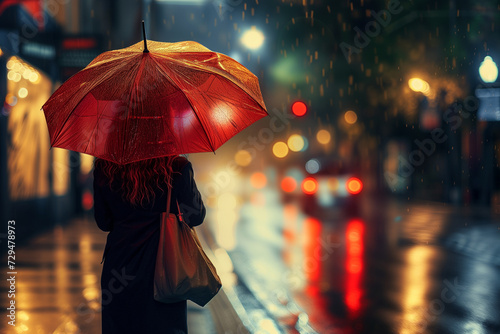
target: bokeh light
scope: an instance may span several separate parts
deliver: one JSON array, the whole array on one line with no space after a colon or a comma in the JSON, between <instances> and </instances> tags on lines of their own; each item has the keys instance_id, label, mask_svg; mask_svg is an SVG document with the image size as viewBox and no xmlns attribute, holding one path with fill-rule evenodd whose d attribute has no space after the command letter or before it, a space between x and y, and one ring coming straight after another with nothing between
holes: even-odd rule
<instances>
[{"instance_id":1,"label":"bokeh light","mask_svg":"<svg viewBox=\"0 0 500 334\"><path fill-rule=\"evenodd\" d=\"M360 179L353 177L351 178L349 178L346 183L346 187L349 193L354 194L352 195L360 193L363 187L363 185Z\"/></svg>"},{"instance_id":2,"label":"bokeh light","mask_svg":"<svg viewBox=\"0 0 500 334\"><path fill-rule=\"evenodd\" d=\"M250 182L253 187L257 189L261 189L265 187L267 183L267 178L264 173L258 172L256 172L252 174L250 178Z\"/></svg>"},{"instance_id":3,"label":"bokeh light","mask_svg":"<svg viewBox=\"0 0 500 334\"><path fill-rule=\"evenodd\" d=\"M273 145L273 153L276 157L281 158L283 158L287 156L289 151L288 146L287 144L281 141L277 142Z\"/></svg>"},{"instance_id":4,"label":"bokeh light","mask_svg":"<svg viewBox=\"0 0 500 334\"><path fill-rule=\"evenodd\" d=\"M344 117L345 121L349 124L353 124L356 123L357 119L357 115L354 111L350 110L345 112Z\"/></svg>"},{"instance_id":5,"label":"bokeh light","mask_svg":"<svg viewBox=\"0 0 500 334\"><path fill-rule=\"evenodd\" d=\"M331 140L331 135L329 131L322 129L323 130L319 130L316 135L316 138L319 143L324 145L329 143Z\"/></svg>"},{"instance_id":6,"label":"bokeh light","mask_svg":"<svg viewBox=\"0 0 500 334\"><path fill-rule=\"evenodd\" d=\"M29 81L33 83L38 83L39 81L39 76L37 72L31 72L29 76Z\"/></svg>"},{"instance_id":7,"label":"bokeh light","mask_svg":"<svg viewBox=\"0 0 500 334\"><path fill-rule=\"evenodd\" d=\"M306 114L307 110L307 106L304 102L300 101L297 101L292 104L292 113L297 116L303 116Z\"/></svg>"},{"instance_id":8,"label":"bokeh light","mask_svg":"<svg viewBox=\"0 0 500 334\"><path fill-rule=\"evenodd\" d=\"M305 194L307 194L311 195L316 193L318 189L318 183L315 178L311 177L307 177L302 183L302 189Z\"/></svg>"},{"instance_id":9,"label":"bokeh light","mask_svg":"<svg viewBox=\"0 0 500 334\"><path fill-rule=\"evenodd\" d=\"M306 162L305 167L306 171L311 174L313 174L317 173L320 169L321 166L320 165L319 161L316 159L310 159L310 160Z\"/></svg>"},{"instance_id":10,"label":"bokeh light","mask_svg":"<svg viewBox=\"0 0 500 334\"><path fill-rule=\"evenodd\" d=\"M26 98L28 95L28 90L26 88L22 87L23 88L20 88L18 92L18 96L21 98Z\"/></svg>"},{"instance_id":11,"label":"bokeh light","mask_svg":"<svg viewBox=\"0 0 500 334\"><path fill-rule=\"evenodd\" d=\"M253 50L259 49L263 44L265 38L262 32L259 30L254 26L253 26L242 35L241 40L242 44L246 47Z\"/></svg>"},{"instance_id":12,"label":"bokeh light","mask_svg":"<svg viewBox=\"0 0 500 334\"><path fill-rule=\"evenodd\" d=\"M246 150L241 150L237 151L234 158L236 163L239 165L244 167L249 165L251 163L252 159L252 157L250 153Z\"/></svg>"},{"instance_id":13,"label":"bokeh light","mask_svg":"<svg viewBox=\"0 0 500 334\"><path fill-rule=\"evenodd\" d=\"M5 101L8 105L13 106L15 106L17 103L17 97L14 95L10 93L9 92L6 96Z\"/></svg>"},{"instance_id":14,"label":"bokeh light","mask_svg":"<svg viewBox=\"0 0 500 334\"><path fill-rule=\"evenodd\" d=\"M428 95L430 92L430 87L428 83L424 80L419 78L411 78L408 82L409 88L416 92L420 92L424 94L424 95Z\"/></svg>"},{"instance_id":15,"label":"bokeh light","mask_svg":"<svg viewBox=\"0 0 500 334\"><path fill-rule=\"evenodd\" d=\"M281 187L284 192L288 192L289 193L295 191L297 187L297 182L293 177L289 176L285 177L284 177L281 182Z\"/></svg>"},{"instance_id":16,"label":"bokeh light","mask_svg":"<svg viewBox=\"0 0 500 334\"><path fill-rule=\"evenodd\" d=\"M297 152L301 151L304 147L305 142L302 136L297 134L295 134L290 136L287 142L288 146L291 151Z\"/></svg>"},{"instance_id":17,"label":"bokeh light","mask_svg":"<svg viewBox=\"0 0 500 334\"><path fill-rule=\"evenodd\" d=\"M496 81L498 77L498 68L496 64L490 56L486 56L481 64L479 68L479 73L482 80L486 83L492 83Z\"/></svg>"}]
</instances>

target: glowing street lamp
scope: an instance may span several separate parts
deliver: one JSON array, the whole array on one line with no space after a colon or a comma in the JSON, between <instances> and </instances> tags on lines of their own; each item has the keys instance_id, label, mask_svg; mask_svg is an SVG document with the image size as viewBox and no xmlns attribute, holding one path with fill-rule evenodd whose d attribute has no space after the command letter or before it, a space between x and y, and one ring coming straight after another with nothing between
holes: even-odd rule
<instances>
[{"instance_id":1,"label":"glowing street lamp","mask_svg":"<svg viewBox=\"0 0 500 334\"><path fill-rule=\"evenodd\" d=\"M496 64L490 56L486 56L481 64L479 68L479 73L482 80L486 83L492 83L496 81L498 77L498 68Z\"/></svg>"},{"instance_id":2,"label":"glowing street lamp","mask_svg":"<svg viewBox=\"0 0 500 334\"><path fill-rule=\"evenodd\" d=\"M265 38L263 33L254 26L253 26L242 35L241 40L242 44L249 49L254 50L259 49L263 44Z\"/></svg>"},{"instance_id":3,"label":"glowing street lamp","mask_svg":"<svg viewBox=\"0 0 500 334\"><path fill-rule=\"evenodd\" d=\"M426 81L419 78L411 78L408 82L410 89L411 89L416 92L420 92L427 96L430 92L430 87L428 83Z\"/></svg>"}]
</instances>

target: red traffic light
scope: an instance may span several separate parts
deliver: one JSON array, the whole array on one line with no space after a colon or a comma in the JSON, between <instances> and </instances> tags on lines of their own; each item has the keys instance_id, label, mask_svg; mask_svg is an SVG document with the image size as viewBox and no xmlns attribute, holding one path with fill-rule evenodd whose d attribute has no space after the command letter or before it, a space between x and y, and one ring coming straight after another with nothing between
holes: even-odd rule
<instances>
[{"instance_id":1,"label":"red traffic light","mask_svg":"<svg viewBox=\"0 0 500 334\"><path fill-rule=\"evenodd\" d=\"M306 114L307 110L308 109L306 104L304 102L300 101L297 101L292 104L292 113L297 116L303 116Z\"/></svg>"}]
</instances>

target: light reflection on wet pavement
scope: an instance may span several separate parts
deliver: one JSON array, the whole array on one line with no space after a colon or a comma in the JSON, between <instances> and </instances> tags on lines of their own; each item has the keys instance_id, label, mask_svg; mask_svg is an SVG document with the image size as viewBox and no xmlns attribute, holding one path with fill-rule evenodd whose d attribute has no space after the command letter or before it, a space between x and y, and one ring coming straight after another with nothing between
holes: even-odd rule
<instances>
[{"instance_id":1,"label":"light reflection on wet pavement","mask_svg":"<svg viewBox=\"0 0 500 334\"><path fill-rule=\"evenodd\" d=\"M8 325L7 311L5 307L1 312L0 333L11 334L27 333L32 334L101 334L101 305L100 278L102 267L101 260L107 234L98 229L92 216L75 219L64 226L58 226L33 238L23 245L16 245L16 290L15 294L16 316L16 326ZM188 328L194 333L215 334L209 308L200 308L188 301ZM1 300L6 301L9 288L7 280L2 280L0 286Z\"/></svg>"},{"instance_id":2,"label":"light reflection on wet pavement","mask_svg":"<svg viewBox=\"0 0 500 334\"><path fill-rule=\"evenodd\" d=\"M314 217L303 214L296 202L283 203L275 191L266 188L230 205L232 212L210 209L206 219L220 243L227 247L236 272L244 286L235 286L248 313L249 325L263 333L436 333L500 333L500 221L487 211L462 209L437 204L405 205L393 201L381 202L365 201L360 216L347 218L332 212ZM26 246L17 248L19 270L16 299L18 327L10 329L4 320L0 327L2 333L100 333L99 288L100 262L106 234L99 231L91 219L84 219L52 230L35 238ZM211 319L208 312L190 312L189 320L194 326L206 324ZM209 332L201 327L193 327L192 333ZM7 284L5 280L0 287L7 294Z\"/></svg>"},{"instance_id":3,"label":"light reflection on wet pavement","mask_svg":"<svg viewBox=\"0 0 500 334\"><path fill-rule=\"evenodd\" d=\"M278 195L273 190L265 189L251 194L250 201L240 207L240 217L235 229L235 246L229 253L242 280L257 297L270 316L276 319L278 330L268 332L312 333L500 333L500 229L500 220L487 212L434 204L406 205L391 201L385 203L365 201L359 218L345 218L332 214L316 218L305 215L298 208L298 203L282 204Z\"/></svg>"}]
</instances>

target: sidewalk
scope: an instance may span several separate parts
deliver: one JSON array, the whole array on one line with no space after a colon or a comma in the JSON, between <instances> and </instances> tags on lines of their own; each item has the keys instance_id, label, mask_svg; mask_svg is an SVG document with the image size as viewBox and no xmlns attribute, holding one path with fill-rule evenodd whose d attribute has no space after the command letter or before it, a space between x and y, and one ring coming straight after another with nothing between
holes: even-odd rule
<instances>
[{"instance_id":1,"label":"sidewalk","mask_svg":"<svg viewBox=\"0 0 500 334\"><path fill-rule=\"evenodd\" d=\"M107 234L98 229L91 215L74 219L64 226L59 226L35 237L23 245L15 248L16 260L16 291L15 295L16 309L16 327L10 326L8 322L6 306L9 284L6 279L2 279L0 285L3 303L0 313L1 318L0 333L73 334L97 334L101 332L100 295L100 278L102 267L101 260ZM217 295L204 309L188 300L188 333L199 334L232 333L248 333L234 310L223 289ZM6 252L1 259L6 264ZM203 233L199 233L200 239L204 242ZM4 242L1 247L6 250ZM8 270L4 267L4 274Z\"/></svg>"}]
</instances>

